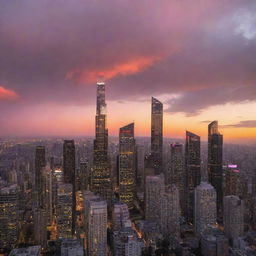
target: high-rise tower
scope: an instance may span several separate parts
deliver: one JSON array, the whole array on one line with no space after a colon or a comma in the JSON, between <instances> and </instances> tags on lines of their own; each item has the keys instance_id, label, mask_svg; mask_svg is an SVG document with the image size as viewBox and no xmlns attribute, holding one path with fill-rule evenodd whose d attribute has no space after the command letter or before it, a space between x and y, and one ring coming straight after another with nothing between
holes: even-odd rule
<instances>
[{"instance_id":1,"label":"high-rise tower","mask_svg":"<svg viewBox=\"0 0 256 256\"><path fill-rule=\"evenodd\" d=\"M244 201L239 198L239 197L232 195L228 196L225 196L223 200L224 209L223 213L224 219L224 229L225 235L229 238L232 243L234 243L237 238L243 236L244 232Z\"/></svg>"},{"instance_id":2,"label":"high-rise tower","mask_svg":"<svg viewBox=\"0 0 256 256\"><path fill-rule=\"evenodd\" d=\"M146 177L145 190L145 218L147 221L151 221L156 222L160 224L160 217L161 213L160 209L161 205L161 198L163 197L165 190L165 183L163 174L159 175L153 176L148 176Z\"/></svg>"},{"instance_id":3,"label":"high-rise tower","mask_svg":"<svg viewBox=\"0 0 256 256\"><path fill-rule=\"evenodd\" d=\"M219 133L218 128L218 121L212 121L208 126L208 174L210 183L213 185L216 190L217 196L217 210L219 217L222 211L223 192L222 188L223 184L223 171L222 166L223 152L222 147L223 149L223 136Z\"/></svg>"},{"instance_id":4,"label":"high-rise tower","mask_svg":"<svg viewBox=\"0 0 256 256\"><path fill-rule=\"evenodd\" d=\"M65 140L63 146L63 168L64 178L64 182L67 183L73 184L75 176L75 147L74 140Z\"/></svg>"},{"instance_id":5,"label":"high-rise tower","mask_svg":"<svg viewBox=\"0 0 256 256\"><path fill-rule=\"evenodd\" d=\"M135 150L134 127L134 122L128 125L120 128L119 139L119 184L120 196L120 200L128 205L129 209L133 207L133 202L136 190L136 186L135 163Z\"/></svg>"},{"instance_id":6,"label":"high-rise tower","mask_svg":"<svg viewBox=\"0 0 256 256\"><path fill-rule=\"evenodd\" d=\"M111 188L112 184L111 183L110 164L108 154L108 130L106 126L106 113L105 90L105 82L97 82L97 101L95 123L95 129L96 137L94 141L94 149L93 164L92 179L91 183L92 187L92 191L100 195L105 198L110 199L111 195Z\"/></svg>"},{"instance_id":7,"label":"high-rise tower","mask_svg":"<svg viewBox=\"0 0 256 256\"><path fill-rule=\"evenodd\" d=\"M44 168L46 164L45 155L45 147L43 146L38 146L36 147L35 158L35 204L39 207L43 208L44 206L44 197L45 193L44 188L44 181L43 168Z\"/></svg>"},{"instance_id":8,"label":"high-rise tower","mask_svg":"<svg viewBox=\"0 0 256 256\"><path fill-rule=\"evenodd\" d=\"M200 184L201 176L201 172L200 174L201 169L200 166L201 162L200 153L200 138L199 136L188 131L186 133L185 162L186 174L185 180L185 184L186 192L185 190L186 204L186 216L188 221L191 222L193 221L193 215L194 195L194 190L196 186Z\"/></svg>"},{"instance_id":9,"label":"high-rise tower","mask_svg":"<svg viewBox=\"0 0 256 256\"><path fill-rule=\"evenodd\" d=\"M184 202L184 198L185 178L184 157L183 150L183 145L178 143L174 143L170 145L170 154L171 152L170 159L168 168L168 172L166 174L166 180L168 185L173 184L177 186L179 193L180 204L182 215L184 215L185 206Z\"/></svg>"},{"instance_id":10,"label":"high-rise tower","mask_svg":"<svg viewBox=\"0 0 256 256\"><path fill-rule=\"evenodd\" d=\"M73 235L75 233L76 213L76 186L75 188L76 182L76 168L75 163L76 165L75 156L75 145L74 140L65 140L63 146L63 165L64 181L65 183L72 184L72 191L73 189L72 198L72 231Z\"/></svg>"},{"instance_id":11,"label":"high-rise tower","mask_svg":"<svg viewBox=\"0 0 256 256\"><path fill-rule=\"evenodd\" d=\"M195 191L195 195L194 216L194 223L195 231L196 235L201 236L207 227L216 225L217 210L216 203L216 192L213 186L210 184L206 182L203 181L196 187Z\"/></svg>"},{"instance_id":12,"label":"high-rise tower","mask_svg":"<svg viewBox=\"0 0 256 256\"><path fill-rule=\"evenodd\" d=\"M152 96L151 109L151 154L154 170L155 168L155 174L159 174L164 171L162 170L163 164L163 105L160 101L153 97Z\"/></svg>"}]
</instances>

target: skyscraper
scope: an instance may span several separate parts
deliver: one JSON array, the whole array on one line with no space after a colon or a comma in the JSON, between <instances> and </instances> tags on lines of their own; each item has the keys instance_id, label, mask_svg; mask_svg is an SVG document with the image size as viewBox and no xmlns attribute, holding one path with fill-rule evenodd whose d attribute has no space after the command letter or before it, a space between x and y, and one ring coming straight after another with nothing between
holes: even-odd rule
<instances>
[{"instance_id":1,"label":"skyscraper","mask_svg":"<svg viewBox=\"0 0 256 256\"><path fill-rule=\"evenodd\" d=\"M165 186L164 177L162 173L161 175L151 176L147 176L146 178L145 191L145 217L147 221L151 221L159 223L160 221L160 215L161 199L163 195L165 192Z\"/></svg>"},{"instance_id":2,"label":"skyscraper","mask_svg":"<svg viewBox=\"0 0 256 256\"><path fill-rule=\"evenodd\" d=\"M170 236L174 238L178 241L180 240L180 218L181 214L180 210L179 193L178 189L175 184L173 184L169 186L168 185L165 192L162 197L158 199L161 200L161 205L160 209L157 209L160 211L161 227L161 233L166 237L170 237Z\"/></svg>"},{"instance_id":3,"label":"skyscraper","mask_svg":"<svg viewBox=\"0 0 256 256\"><path fill-rule=\"evenodd\" d=\"M87 244L88 256L103 256L107 255L107 205L106 201L103 201L99 199L95 199L93 200L89 200L88 203L88 214L86 215L88 219L87 220L88 225L87 236Z\"/></svg>"},{"instance_id":4,"label":"skyscraper","mask_svg":"<svg viewBox=\"0 0 256 256\"><path fill-rule=\"evenodd\" d=\"M43 146L38 146L36 147L35 158L35 190L34 188L35 196L35 205L38 207L44 208L45 206L44 198L45 194L45 185L44 178L43 169L46 165L45 154L45 147Z\"/></svg>"},{"instance_id":5,"label":"skyscraper","mask_svg":"<svg viewBox=\"0 0 256 256\"><path fill-rule=\"evenodd\" d=\"M145 164L145 149L143 145L136 145L136 183L137 187L142 188L140 189L144 190L144 184Z\"/></svg>"},{"instance_id":6,"label":"skyscraper","mask_svg":"<svg viewBox=\"0 0 256 256\"><path fill-rule=\"evenodd\" d=\"M73 197L72 195L73 191L72 184L59 183L58 185L57 196L57 217L57 231L58 237L59 239L64 238L72 238L72 207Z\"/></svg>"},{"instance_id":7,"label":"skyscraper","mask_svg":"<svg viewBox=\"0 0 256 256\"><path fill-rule=\"evenodd\" d=\"M166 177L166 183L169 184L175 184L177 187L179 192L180 204L182 214L184 214L185 207L184 200L185 177L184 157L183 152L183 145L178 143L174 143L170 145L170 151L171 155L170 156L170 160Z\"/></svg>"},{"instance_id":8,"label":"skyscraper","mask_svg":"<svg viewBox=\"0 0 256 256\"><path fill-rule=\"evenodd\" d=\"M72 231L73 235L75 233L76 215L76 168L75 145L74 140L65 140L63 146L63 166L64 182L70 184L72 184L72 190L73 188L72 195L73 199L72 200Z\"/></svg>"},{"instance_id":9,"label":"skyscraper","mask_svg":"<svg viewBox=\"0 0 256 256\"><path fill-rule=\"evenodd\" d=\"M133 207L133 203L136 191L136 187L135 164L135 150L134 127L134 122L128 125L121 128L120 127L119 138L119 180L119 186L120 200L128 205L129 209Z\"/></svg>"},{"instance_id":10,"label":"skyscraper","mask_svg":"<svg viewBox=\"0 0 256 256\"><path fill-rule=\"evenodd\" d=\"M193 221L193 216L194 196L194 190L196 186L200 184L201 176L201 170L200 166L201 162L200 153L200 138L199 136L188 131L186 131L186 137L185 158L185 166L186 170L185 185L186 209L186 213L185 213L188 221L191 222Z\"/></svg>"},{"instance_id":11,"label":"skyscraper","mask_svg":"<svg viewBox=\"0 0 256 256\"><path fill-rule=\"evenodd\" d=\"M18 239L18 190L17 185L10 185L12 186L5 187L0 189L0 248L13 248L15 245Z\"/></svg>"},{"instance_id":12,"label":"skyscraper","mask_svg":"<svg viewBox=\"0 0 256 256\"><path fill-rule=\"evenodd\" d=\"M195 191L195 195L194 216L194 220L195 234L199 236L201 236L207 227L215 225L217 220L217 215L216 196L216 192L213 186L207 182L202 182L196 187Z\"/></svg>"},{"instance_id":13,"label":"skyscraper","mask_svg":"<svg viewBox=\"0 0 256 256\"><path fill-rule=\"evenodd\" d=\"M229 196L225 196L223 201L224 213L224 230L225 234L229 240L233 243L234 243L236 239L244 234L244 201L240 199L240 198L236 196L231 195Z\"/></svg>"},{"instance_id":14,"label":"skyscraper","mask_svg":"<svg viewBox=\"0 0 256 256\"><path fill-rule=\"evenodd\" d=\"M163 105L160 101L153 97L152 96L151 107L151 154L154 170L155 168L155 174L159 174L164 171L163 170Z\"/></svg>"},{"instance_id":15,"label":"skyscraper","mask_svg":"<svg viewBox=\"0 0 256 256\"><path fill-rule=\"evenodd\" d=\"M127 204L120 202L116 203L115 202L112 213L113 228L114 230L118 230L122 228L129 219L130 221L130 217L128 208Z\"/></svg>"},{"instance_id":16,"label":"skyscraper","mask_svg":"<svg viewBox=\"0 0 256 256\"><path fill-rule=\"evenodd\" d=\"M63 146L63 168L64 178L64 182L67 183L73 184L74 183L75 175L75 147L74 140L65 140Z\"/></svg>"},{"instance_id":17,"label":"skyscraper","mask_svg":"<svg viewBox=\"0 0 256 256\"><path fill-rule=\"evenodd\" d=\"M96 137L94 141L93 169L92 174L92 191L99 194L103 197L109 199L111 198L111 190L112 186L111 181L111 177L110 164L108 154L108 130L106 124L106 113L105 90L105 82L97 82L97 104L96 108L95 129Z\"/></svg>"},{"instance_id":18,"label":"skyscraper","mask_svg":"<svg viewBox=\"0 0 256 256\"><path fill-rule=\"evenodd\" d=\"M237 167L236 165L228 165L226 169L225 167L225 184L224 188L225 192L225 196L229 195L233 195L241 197L243 196L243 181L242 177L241 172Z\"/></svg>"},{"instance_id":19,"label":"skyscraper","mask_svg":"<svg viewBox=\"0 0 256 256\"><path fill-rule=\"evenodd\" d=\"M223 193L223 188L222 190L223 182L223 171L222 167L223 163L222 158L223 160L223 136L219 133L218 128L218 121L212 121L208 126L208 170L209 182L213 185L216 190L217 196L217 207L218 215L220 216L222 211Z\"/></svg>"},{"instance_id":20,"label":"skyscraper","mask_svg":"<svg viewBox=\"0 0 256 256\"><path fill-rule=\"evenodd\" d=\"M42 245L43 247L46 246L47 238L47 208L49 202L46 202L46 172L45 168L46 164L45 153L45 147L43 146L38 146L36 147L35 158L35 184L34 191L35 195L34 200L35 200L33 209L34 231L34 238L35 242Z\"/></svg>"}]
</instances>

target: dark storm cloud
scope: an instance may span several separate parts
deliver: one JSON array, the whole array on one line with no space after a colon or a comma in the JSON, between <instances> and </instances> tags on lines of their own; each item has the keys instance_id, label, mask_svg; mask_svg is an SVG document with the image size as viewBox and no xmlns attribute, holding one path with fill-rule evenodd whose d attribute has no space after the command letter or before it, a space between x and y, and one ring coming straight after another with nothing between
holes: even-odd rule
<instances>
[{"instance_id":1,"label":"dark storm cloud","mask_svg":"<svg viewBox=\"0 0 256 256\"><path fill-rule=\"evenodd\" d=\"M255 57L256 51L255 39L251 31L254 20L250 18L245 25L239 16L254 13L255 9L255 1L217 1L207 0L197 6L194 1L167 0L157 1L150 0L132 1L123 0L93 1L77 0L71 1L57 0L53 1L16 0L0 2L0 84L20 95L20 104L32 105L39 103L55 102L59 104L89 104L94 102L95 89L92 82L88 77L94 77L102 73L109 74L108 98L117 100L136 99L167 93L179 93L181 97L170 101L170 112L184 112L190 115L195 114L209 106L230 102L240 102L246 100L255 100L255 93L256 61Z\"/></svg>"},{"instance_id":2,"label":"dark storm cloud","mask_svg":"<svg viewBox=\"0 0 256 256\"><path fill-rule=\"evenodd\" d=\"M247 87L237 87L239 88L229 87L226 88L222 87L218 87L207 89L197 90L189 92L186 92L178 98L168 101L169 107L166 111L169 112L182 112L189 116L193 116L199 114L203 110L211 106L220 105L227 103L239 103L251 101L255 101L256 97L256 87L252 85Z\"/></svg>"}]
</instances>

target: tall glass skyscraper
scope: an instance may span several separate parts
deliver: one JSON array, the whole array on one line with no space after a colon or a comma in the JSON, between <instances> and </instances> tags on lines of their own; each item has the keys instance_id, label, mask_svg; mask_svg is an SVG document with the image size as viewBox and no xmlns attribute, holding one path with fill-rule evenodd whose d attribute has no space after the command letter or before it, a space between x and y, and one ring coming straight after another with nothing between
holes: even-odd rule
<instances>
[{"instance_id":1,"label":"tall glass skyscraper","mask_svg":"<svg viewBox=\"0 0 256 256\"><path fill-rule=\"evenodd\" d=\"M194 193L195 187L199 185L201 180L201 170L200 166L201 162L200 152L200 138L199 136L188 131L186 131L186 136L185 157L186 178L185 181L185 196L187 200L186 205L186 213L185 213L188 221L191 222L193 221L193 215L194 197Z\"/></svg>"},{"instance_id":2,"label":"tall glass skyscraper","mask_svg":"<svg viewBox=\"0 0 256 256\"><path fill-rule=\"evenodd\" d=\"M45 191L44 190L44 181L43 168L44 168L46 164L45 155L45 147L43 146L38 146L36 147L35 156L35 204L38 208L39 207L43 208L45 203L44 200Z\"/></svg>"},{"instance_id":3,"label":"tall glass skyscraper","mask_svg":"<svg viewBox=\"0 0 256 256\"><path fill-rule=\"evenodd\" d=\"M76 170L75 151L75 145L74 140L65 140L63 146L63 165L64 181L65 183L72 184L72 191L73 189L72 198L72 234L76 233L75 232L76 216L76 186L75 188L76 180Z\"/></svg>"},{"instance_id":4,"label":"tall glass skyscraper","mask_svg":"<svg viewBox=\"0 0 256 256\"><path fill-rule=\"evenodd\" d=\"M135 162L135 150L134 127L134 123L132 123L120 128L119 137L119 182L120 200L128 205L129 209L133 207L133 202L136 191L136 180L135 167L136 169Z\"/></svg>"},{"instance_id":5,"label":"tall glass skyscraper","mask_svg":"<svg viewBox=\"0 0 256 256\"><path fill-rule=\"evenodd\" d=\"M219 218L222 212L223 190L222 188L223 184L223 171L222 167L223 163L223 149L222 151L223 145L223 136L219 133L218 128L218 121L212 121L208 126L208 174L210 183L213 185L216 190L217 196L217 208L218 216Z\"/></svg>"},{"instance_id":6,"label":"tall glass skyscraper","mask_svg":"<svg viewBox=\"0 0 256 256\"><path fill-rule=\"evenodd\" d=\"M164 171L163 170L163 105L160 101L153 97L152 96L151 109L151 154L154 170L155 168L155 174L159 174Z\"/></svg>"},{"instance_id":7,"label":"tall glass skyscraper","mask_svg":"<svg viewBox=\"0 0 256 256\"><path fill-rule=\"evenodd\" d=\"M97 82L97 101L96 110L95 125L95 129L96 137L94 141L94 152L93 161L92 182L91 180L92 189L95 193L100 194L103 198L110 199L111 195L111 189L112 187L111 180L110 163L108 155L108 130L106 124L106 113L105 90L105 82Z\"/></svg>"}]
</instances>

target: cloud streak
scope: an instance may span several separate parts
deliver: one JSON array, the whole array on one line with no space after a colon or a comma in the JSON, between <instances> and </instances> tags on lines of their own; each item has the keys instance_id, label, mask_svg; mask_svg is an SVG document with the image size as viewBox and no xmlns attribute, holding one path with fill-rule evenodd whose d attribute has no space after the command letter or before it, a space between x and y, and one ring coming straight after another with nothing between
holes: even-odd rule
<instances>
[{"instance_id":1,"label":"cloud streak","mask_svg":"<svg viewBox=\"0 0 256 256\"><path fill-rule=\"evenodd\" d=\"M240 123L232 124L223 125L220 127L225 128L256 128L256 120L244 120L242 121L238 122Z\"/></svg>"},{"instance_id":2,"label":"cloud streak","mask_svg":"<svg viewBox=\"0 0 256 256\"><path fill-rule=\"evenodd\" d=\"M8 89L4 88L6 87L0 86L0 101L13 101L18 99L19 97L17 93L12 90Z\"/></svg>"}]
</instances>

